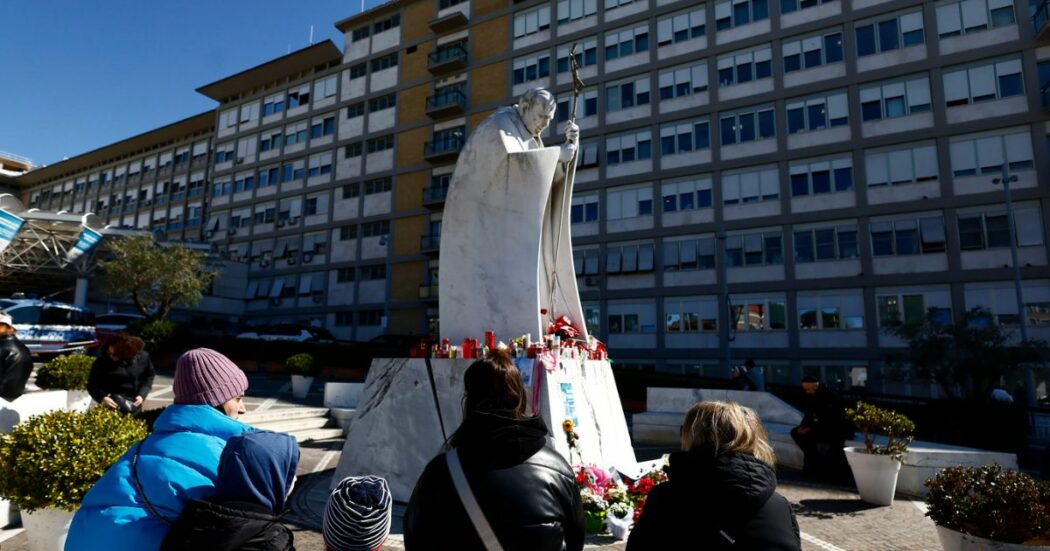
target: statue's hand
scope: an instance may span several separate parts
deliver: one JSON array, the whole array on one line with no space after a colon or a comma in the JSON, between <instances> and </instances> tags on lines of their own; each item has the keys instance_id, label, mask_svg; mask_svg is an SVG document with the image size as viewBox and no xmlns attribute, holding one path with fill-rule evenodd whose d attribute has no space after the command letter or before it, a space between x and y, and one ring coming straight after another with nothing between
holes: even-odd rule
<instances>
[{"instance_id":1,"label":"statue's hand","mask_svg":"<svg viewBox=\"0 0 1050 551\"><path fill-rule=\"evenodd\" d=\"M560 156L559 158L560 162L564 163L568 163L572 160L576 152L577 146L573 143L567 142L561 146Z\"/></svg>"},{"instance_id":2,"label":"statue's hand","mask_svg":"<svg viewBox=\"0 0 1050 551\"><path fill-rule=\"evenodd\" d=\"M578 145L579 135L579 127L573 122L567 122L565 129L566 143L570 143L574 145Z\"/></svg>"}]
</instances>

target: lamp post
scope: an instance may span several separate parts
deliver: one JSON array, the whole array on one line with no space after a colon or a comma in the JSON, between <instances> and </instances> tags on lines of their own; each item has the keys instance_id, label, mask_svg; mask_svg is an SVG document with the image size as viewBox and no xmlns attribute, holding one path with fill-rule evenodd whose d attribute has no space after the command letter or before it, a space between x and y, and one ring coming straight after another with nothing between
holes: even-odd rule
<instances>
[{"instance_id":1,"label":"lamp post","mask_svg":"<svg viewBox=\"0 0 1050 551\"><path fill-rule=\"evenodd\" d=\"M1019 316L1020 330L1022 342L1026 342L1028 338L1027 331L1027 317L1023 300L1023 295L1021 275L1017 251L1016 230L1015 226L1010 183L1017 182L1017 176L1008 174L1007 166L1005 163L1002 168L1002 176L993 180L993 184L1003 184L1009 231L1010 247L1016 299ZM1028 398L1028 405L1033 406L1036 402L1036 392L1034 374L1031 367L1026 367L1026 382Z\"/></svg>"},{"instance_id":2,"label":"lamp post","mask_svg":"<svg viewBox=\"0 0 1050 551\"><path fill-rule=\"evenodd\" d=\"M721 288L722 294L725 300L725 304L727 312L727 320L725 338L722 342L723 350L723 356L725 357L726 369L725 373L731 374L733 368L732 353L732 343L735 339L736 316L734 314L730 295L728 289L728 277L729 261L727 247L727 234L724 227L717 232L716 237L719 243L718 249L721 253L723 276Z\"/></svg>"}]
</instances>

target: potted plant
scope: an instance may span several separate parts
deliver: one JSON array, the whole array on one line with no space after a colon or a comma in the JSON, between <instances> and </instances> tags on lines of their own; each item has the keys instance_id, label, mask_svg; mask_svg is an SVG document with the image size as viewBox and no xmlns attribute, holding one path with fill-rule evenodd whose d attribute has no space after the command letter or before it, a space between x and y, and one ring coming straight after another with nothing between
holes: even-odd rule
<instances>
[{"instance_id":1,"label":"potted plant","mask_svg":"<svg viewBox=\"0 0 1050 551\"><path fill-rule=\"evenodd\" d=\"M57 357L46 363L37 370L36 383L40 388L55 390L64 390L68 391L67 402L67 408L72 411L86 411L90 405L91 398L87 391L87 384L94 358L79 354L72 354Z\"/></svg>"},{"instance_id":2,"label":"potted plant","mask_svg":"<svg viewBox=\"0 0 1050 551\"><path fill-rule=\"evenodd\" d=\"M300 353L292 356L286 359L284 365L287 372L291 374L292 388L293 397L297 399L305 399L313 382L316 373L315 360L311 354L305 353Z\"/></svg>"},{"instance_id":3,"label":"potted plant","mask_svg":"<svg viewBox=\"0 0 1050 551\"><path fill-rule=\"evenodd\" d=\"M928 508L927 515L935 522L943 550L962 551L992 549L1005 551L1017 550L1050 549L1050 483L1037 481L1025 473L1003 469L999 464L986 466L947 468L925 483L929 491L926 500Z\"/></svg>"},{"instance_id":4,"label":"potted plant","mask_svg":"<svg viewBox=\"0 0 1050 551\"><path fill-rule=\"evenodd\" d=\"M865 448L846 447L844 450L862 500L877 505L892 505L898 476L905 453L915 428L914 422L903 415L891 410L884 409L859 401L856 408L846 409L847 416L863 434ZM884 444L879 437L885 437Z\"/></svg>"},{"instance_id":5,"label":"potted plant","mask_svg":"<svg viewBox=\"0 0 1050 551\"><path fill-rule=\"evenodd\" d=\"M27 532L31 551L58 551L63 549L69 524L83 497L108 468L135 443L146 436L146 426L139 420L101 408L94 408L85 412L54 411L33 417L13 428L12 432L0 438L0 496L9 500L22 511L23 524Z\"/></svg>"}]
</instances>

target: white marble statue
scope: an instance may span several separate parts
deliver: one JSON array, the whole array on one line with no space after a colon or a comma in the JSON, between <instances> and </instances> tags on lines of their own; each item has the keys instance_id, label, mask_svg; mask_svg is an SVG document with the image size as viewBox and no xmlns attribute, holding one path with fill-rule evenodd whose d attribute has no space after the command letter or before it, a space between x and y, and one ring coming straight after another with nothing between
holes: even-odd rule
<instances>
[{"instance_id":1,"label":"white marble statue","mask_svg":"<svg viewBox=\"0 0 1050 551\"><path fill-rule=\"evenodd\" d=\"M471 133L457 161L443 213L439 271L440 333L456 345L466 338L482 339L485 331L494 330L498 338L505 341L529 333L537 340L545 333L549 322L566 315L587 339L586 329L575 278L570 232L571 178L564 177L577 150L579 129L572 121L565 126L566 144L545 148L540 137L555 114L556 102L548 90L531 89L521 97L518 104L496 110Z\"/></svg>"}]
</instances>

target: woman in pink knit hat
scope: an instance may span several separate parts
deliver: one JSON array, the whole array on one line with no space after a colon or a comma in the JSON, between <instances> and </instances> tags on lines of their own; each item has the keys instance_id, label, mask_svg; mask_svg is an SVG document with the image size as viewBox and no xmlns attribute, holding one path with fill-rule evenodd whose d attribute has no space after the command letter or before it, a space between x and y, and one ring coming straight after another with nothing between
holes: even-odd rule
<instances>
[{"instance_id":1,"label":"woman in pink knit hat","mask_svg":"<svg viewBox=\"0 0 1050 551\"><path fill-rule=\"evenodd\" d=\"M243 397L249 383L243 372L227 358L214 350L199 348L184 353L177 362L174 384L175 401L156 420L152 434L134 446L108 470L85 497L71 524L66 546L67 551L96 550L110 551L115 548L158 549L171 524L189 501L205 499L215 493L219 459L228 439L252 428L236 419L245 413Z\"/></svg>"}]
</instances>

